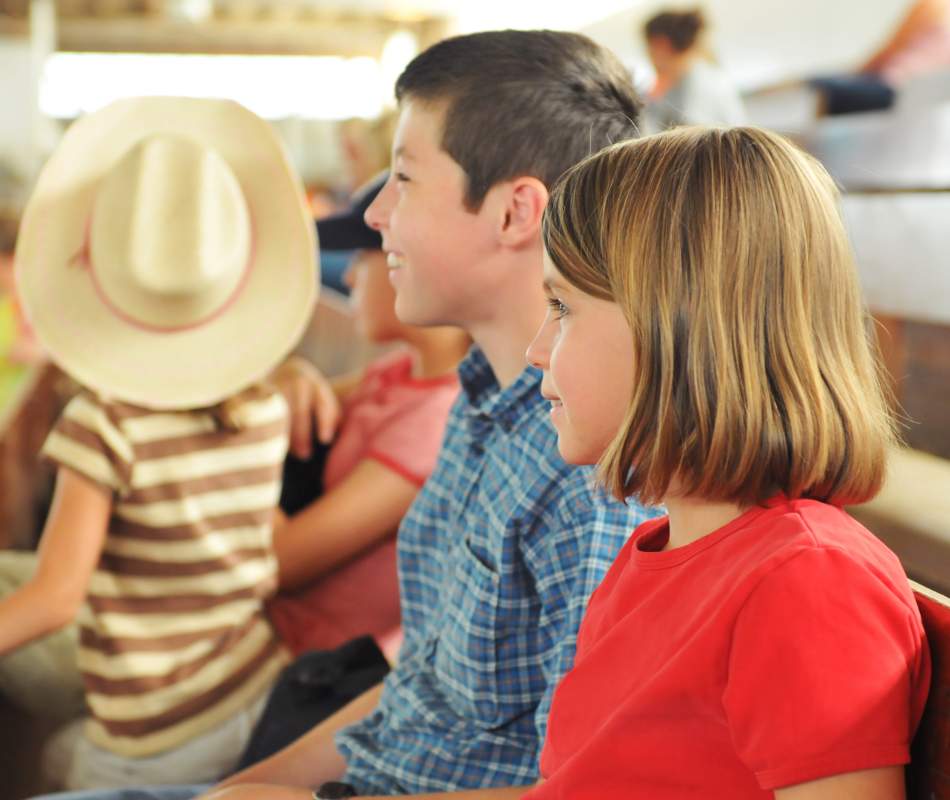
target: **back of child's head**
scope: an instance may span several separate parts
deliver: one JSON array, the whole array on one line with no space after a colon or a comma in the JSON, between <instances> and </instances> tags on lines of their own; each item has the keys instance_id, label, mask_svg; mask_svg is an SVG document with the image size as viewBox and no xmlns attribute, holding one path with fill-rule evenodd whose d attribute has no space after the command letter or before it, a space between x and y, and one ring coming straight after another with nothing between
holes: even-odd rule
<instances>
[{"instance_id":1,"label":"back of child's head","mask_svg":"<svg viewBox=\"0 0 950 800\"><path fill-rule=\"evenodd\" d=\"M688 50L695 45L705 27L705 18L699 9L685 11L665 11L652 16L644 25L644 35L647 40L661 37L667 39L674 50L680 52Z\"/></svg>"},{"instance_id":2,"label":"back of child's head","mask_svg":"<svg viewBox=\"0 0 950 800\"><path fill-rule=\"evenodd\" d=\"M639 105L628 71L611 52L578 33L506 30L477 33L443 40L413 59L396 82L396 97L401 103L410 100L445 107L441 147L464 169L468 179L466 205L476 211L492 185L517 177L534 176L550 187L569 166L607 145L636 135Z\"/></svg>"},{"instance_id":3,"label":"back of child's head","mask_svg":"<svg viewBox=\"0 0 950 800\"><path fill-rule=\"evenodd\" d=\"M17 281L32 323L48 355L78 382L103 397L155 410L204 409L226 400L266 377L299 339L309 321L316 292L314 228L300 181L271 125L232 101L169 97L125 98L80 119L70 127L40 174L24 215L16 252Z\"/></svg>"},{"instance_id":4,"label":"back of child's head","mask_svg":"<svg viewBox=\"0 0 950 800\"><path fill-rule=\"evenodd\" d=\"M777 492L839 503L864 501L877 493L883 478L886 449L894 439L894 428L849 245L837 207L837 191L823 167L780 137L757 129L683 128L604 150L568 172L554 190L544 221L544 242L553 262L568 282L589 294L618 302L631 326L636 377L628 411L620 432L601 460L601 476L617 496L639 495L643 502L657 501L670 491L711 500L758 504Z\"/></svg>"}]
</instances>

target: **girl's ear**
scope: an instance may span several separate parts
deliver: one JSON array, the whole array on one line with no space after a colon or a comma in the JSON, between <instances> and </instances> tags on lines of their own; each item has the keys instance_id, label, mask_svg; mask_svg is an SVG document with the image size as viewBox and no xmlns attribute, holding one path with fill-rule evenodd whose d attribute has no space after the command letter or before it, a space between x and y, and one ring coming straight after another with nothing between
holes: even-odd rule
<instances>
[{"instance_id":1,"label":"girl's ear","mask_svg":"<svg viewBox=\"0 0 950 800\"><path fill-rule=\"evenodd\" d=\"M534 177L523 176L504 183L503 202L500 209L498 236L501 243L514 248L535 243L539 236L543 212L549 197L547 188L542 181Z\"/></svg>"}]
</instances>

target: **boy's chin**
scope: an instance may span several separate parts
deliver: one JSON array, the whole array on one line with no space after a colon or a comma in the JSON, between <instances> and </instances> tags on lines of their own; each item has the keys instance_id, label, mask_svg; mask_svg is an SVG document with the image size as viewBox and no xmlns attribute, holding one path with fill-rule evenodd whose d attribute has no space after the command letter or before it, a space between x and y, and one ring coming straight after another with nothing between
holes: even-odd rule
<instances>
[{"instance_id":1,"label":"boy's chin","mask_svg":"<svg viewBox=\"0 0 950 800\"><path fill-rule=\"evenodd\" d=\"M397 293L397 295L394 307L396 316L399 322L405 325L420 327L430 327L442 324L449 324L434 321L434 316L425 309L416 304L412 303L410 299Z\"/></svg>"}]
</instances>

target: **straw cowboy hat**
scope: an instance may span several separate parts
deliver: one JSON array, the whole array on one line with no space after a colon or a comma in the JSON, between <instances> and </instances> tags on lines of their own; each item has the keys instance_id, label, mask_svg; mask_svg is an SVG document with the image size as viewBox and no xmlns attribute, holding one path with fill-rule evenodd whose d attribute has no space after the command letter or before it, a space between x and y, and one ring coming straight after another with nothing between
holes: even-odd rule
<instances>
[{"instance_id":1,"label":"straw cowboy hat","mask_svg":"<svg viewBox=\"0 0 950 800\"><path fill-rule=\"evenodd\" d=\"M319 282L313 226L298 180L272 127L243 107L231 101L157 97L121 100L74 123L42 171L23 217L15 258L17 280L23 303L39 338L57 364L84 385L108 397L155 409L199 408L217 403L267 375L297 342L309 320Z\"/></svg>"}]
</instances>

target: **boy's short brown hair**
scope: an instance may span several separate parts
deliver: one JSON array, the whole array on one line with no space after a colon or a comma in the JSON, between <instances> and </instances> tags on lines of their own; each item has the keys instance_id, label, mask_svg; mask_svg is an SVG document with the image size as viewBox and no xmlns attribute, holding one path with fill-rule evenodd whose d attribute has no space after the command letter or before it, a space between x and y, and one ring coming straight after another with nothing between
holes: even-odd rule
<instances>
[{"instance_id":1,"label":"boy's short brown hair","mask_svg":"<svg viewBox=\"0 0 950 800\"><path fill-rule=\"evenodd\" d=\"M551 186L568 167L607 145L635 136L640 105L627 70L612 53L582 35L567 32L505 30L478 33L450 38L437 43L415 58L396 81L396 99L444 105L442 147L464 170L468 179L465 201L467 208L477 211L489 189L500 182L528 174Z\"/></svg>"},{"instance_id":2,"label":"boy's short brown hair","mask_svg":"<svg viewBox=\"0 0 950 800\"><path fill-rule=\"evenodd\" d=\"M751 128L683 128L604 150L570 170L553 191L543 224L544 242L551 259L568 282L589 294L619 303L631 327L635 382L624 424L600 462L602 479L619 498L638 493L641 502L657 502L674 486L677 494L748 504L760 503L777 492L838 503L866 501L877 492L883 479L886 449L894 440L894 428L849 245L836 205L837 191L823 167L777 135Z\"/></svg>"}]
</instances>

